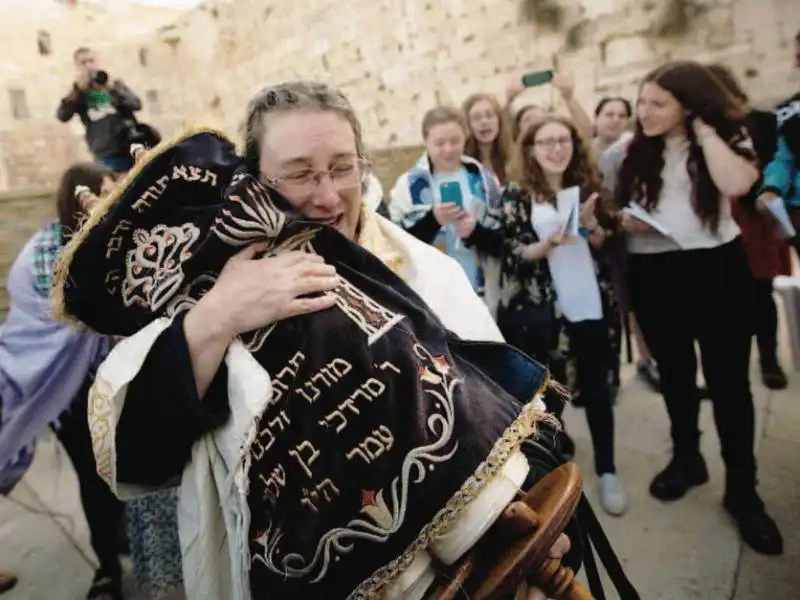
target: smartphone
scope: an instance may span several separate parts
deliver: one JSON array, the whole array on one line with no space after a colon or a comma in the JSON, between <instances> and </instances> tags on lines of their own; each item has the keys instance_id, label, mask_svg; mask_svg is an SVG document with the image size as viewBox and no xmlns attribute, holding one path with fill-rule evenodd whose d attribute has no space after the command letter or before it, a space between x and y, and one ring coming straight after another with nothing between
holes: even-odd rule
<instances>
[{"instance_id":1,"label":"smartphone","mask_svg":"<svg viewBox=\"0 0 800 600\"><path fill-rule=\"evenodd\" d=\"M464 203L460 183L457 181L451 181L449 182L445 182L440 185L440 195L441 203L452 203L462 209L464 208Z\"/></svg>"},{"instance_id":2,"label":"smartphone","mask_svg":"<svg viewBox=\"0 0 800 600\"><path fill-rule=\"evenodd\" d=\"M536 87L551 82L553 78L554 74L553 70L544 70L525 74L522 78L522 84L526 87Z\"/></svg>"}]
</instances>

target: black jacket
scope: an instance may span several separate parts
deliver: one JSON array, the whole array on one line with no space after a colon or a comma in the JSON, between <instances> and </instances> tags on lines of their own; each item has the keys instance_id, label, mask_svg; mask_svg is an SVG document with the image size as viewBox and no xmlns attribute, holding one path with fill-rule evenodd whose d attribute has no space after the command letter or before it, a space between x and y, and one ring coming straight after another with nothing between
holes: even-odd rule
<instances>
[{"instance_id":1,"label":"black jacket","mask_svg":"<svg viewBox=\"0 0 800 600\"><path fill-rule=\"evenodd\" d=\"M56 115L60 121L67 122L77 113L86 128L86 140L90 150L97 159L118 155L128 155L123 133L133 122L134 112L142 109L141 100L120 80L115 80L107 90L108 100L104 102L102 96L103 90L93 88L81 89L74 85L72 91L60 101Z\"/></svg>"}]
</instances>

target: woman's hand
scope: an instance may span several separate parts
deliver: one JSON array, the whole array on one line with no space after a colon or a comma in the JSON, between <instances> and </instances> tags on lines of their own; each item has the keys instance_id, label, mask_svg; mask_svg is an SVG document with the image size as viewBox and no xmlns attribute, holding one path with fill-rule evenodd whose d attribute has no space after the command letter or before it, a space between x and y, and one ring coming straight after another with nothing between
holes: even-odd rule
<instances>
[{"instance_id":1,"label":"woman's hand","mask_svg":"<svg viewBox=\"0 0 800 600\"><path fill-rule=\"evenodd\" d=\"M456 233L460 238L465 239L472 235L477 225L477 221L474 215L469 211L463 210L461 215L456 222Z\"/></svg>"},{"instance_id":2,"label":"woman's hand","mask_svg":"<svg viewBox=\"0 0 800 600\"><path fill-rule=\"evenodd\" d=\"M604 244L606 240L607 234L606 230L598 226L591 230L587 238L587 240L592 247L596 249L600 249Z\"/></svg>"},{"instance_id":3,"label":"woman's hand","mask_svg":"<svg viewBox=\"0 0 800 600\"><path fill-rule=\"evenodd\" d=\"M553 247L558 246L566 242L568 238L565 234L564 229L560 229L555 231L548 237L547 242Z\"/></svg>"},{"instance_id":4,"label":"woman's hand","mask_svg":"<svg viewBox=\"0 0 800 600\"><path fill-rule=\"evenodd\" d=\"M325 293L334 289L339 285L335 267L325 264L321 256L299 251L290 252L274 257L255 258L256 254L267 249L267 243L257 243L249 246L228 261L215 284L191 312L202 313L203 318L197 322L205 322L208 328L214 322L228 339L232 339L240 334L267 326L291 317L315 312L332 307L335 303L334 296Z\"/></svg>"},{"instance_id":5,"label":"woman's hand","mask_svg":"<svg viewBox=\"0 0 800 600\"><path fill-rule=\"evenodd\" d=\"M547 240L529 243L522 243L516 246L513 252L522 260L526 262L534 262L545 258L551 249L568 241L568 238L561 229L552 233Z\"/></svg>"},{"instance_id":6,"label":"woman's hand","mask_svg":"<svg viewBox=\"0 0 800 600\"><path fill-rule=\"evenodd\" d=\"M692 126L695 136L699 143L705 138L715 134L716 133L715 129L704 122L702 118L698 116L694 118L692 122Z\"/></svg>"},{"instance_id":7,"label":"woman's hand","mask_svg":"<svg viewBox=\"0 0 800 600\"><path fill-rule=\"evenodd\" d=\"M765 191L757 197L755 205L758 212L763 215L772 217L773 215L769 208L770 204L780 196L771 191Z\"/></svg>"},{"instance_id":8,"label":"woman's hand","mask_svg":"<svg viewBox=\"0 0 800 600\"><path fill-rule=\"evenodd\" d=\"M599 193L595 192L580 206L580 225L589 229L595 228L597 224L597 219L595 215L597 202L599 198Z\"/></svg>"},{"instance_id":9,"label":"woman's hand","mask_svg":"<svg viewBox=\"0 0 800 600\"><path fill-rule=\"evenodd\" d=\"M620 218L620 225L622 229L628 233L634 234L638 234L652 232L653 230L648 224L627 213L622 212Z\"/></svg>"},{"instance_id":10,"label":"woman's hand","mask_svg":"<svg viewBox=\"0 0 800 600\"><path fill-rule=\"evenodd\" d=\"M447 202L449 203L435 203L433 209L433 213L436 220L440 226L446 226L459 220L465 211L454 203Z\"/></svg>"},{"instance_id":11,"label":"woman's hand","mask_svg":"<svg viewBox=\"0 0 800 600\"><path fill-rule=\"evenodd\" d=\"M562 533L551 548L549 553L549 557L555 559L560 559L568 553L571 546L569 538L564 534ZM527 596L522 596L522 600L546 600L546 594L541 590L537 588L529 588L527 591Z\"/></svg>"},{"instance_id":12,"label":"woman's hand","mask_svg":"<svg viewBox=\"0 0 800 600\"><path fill-rule=\"evenodd\" d=\"M551 83L559 92L564 100L568 101L573 98L575 87L575 83L572 77L567 73L556 72L553 76Z\"/></svg>"}]
</instances>

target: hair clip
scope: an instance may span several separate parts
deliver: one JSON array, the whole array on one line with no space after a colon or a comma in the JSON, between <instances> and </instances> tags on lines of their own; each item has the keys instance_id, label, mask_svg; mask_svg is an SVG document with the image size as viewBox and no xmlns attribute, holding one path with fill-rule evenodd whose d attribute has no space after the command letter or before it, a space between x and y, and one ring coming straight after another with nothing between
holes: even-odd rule
<instances>
[{"instance_id":1,"label":"hair clip","mask_svg":"<svg viewBox=\"0 0 800 600\"><path fill-rule=\"evenodd\" d=\"M75 198L79 200L83 194L91 194L91 191L89 187L84 185L78 185L75 187L74 194Z\"/></svg>"},{"instance_id":2,"label":"hair clip","mask_svg":"<svg viewBox=\"0 0 800 600\"><path fill-rule=\"evenodd\" d=\"M129 152L132 157L136 159L139 153L145 151L146 147L142 144L138 143L133 143L135 144L131 144Z\"/></svg>"}]
</instances>

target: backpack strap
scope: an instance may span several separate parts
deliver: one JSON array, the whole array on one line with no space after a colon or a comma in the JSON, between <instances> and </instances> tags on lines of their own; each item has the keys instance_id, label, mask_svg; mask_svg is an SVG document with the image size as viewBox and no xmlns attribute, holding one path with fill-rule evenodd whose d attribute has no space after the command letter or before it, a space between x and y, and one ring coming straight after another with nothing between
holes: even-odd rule
<instances>
[{"instance_id":1,"label":"backpack strap","mask_svg":"<svg viewBox=\"0 0 800 600\"><path fill-rule=\"evenodd\" d=\"M621 600L640 600L640 596L626 575L619 560L614 551L585 495L582 494L577 511L577 515L580 526L584 551L583 560L591 593L596 600L606 600L594 555L595 551L600 560Z\"/></svg>"}]
</instances>

